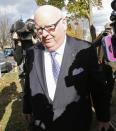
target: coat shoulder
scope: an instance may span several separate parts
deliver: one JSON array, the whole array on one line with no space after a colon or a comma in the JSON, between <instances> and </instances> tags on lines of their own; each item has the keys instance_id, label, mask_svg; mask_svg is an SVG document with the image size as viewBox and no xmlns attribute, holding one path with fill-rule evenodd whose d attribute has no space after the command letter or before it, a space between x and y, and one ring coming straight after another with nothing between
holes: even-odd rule
<instances>
[{"instance_id":1,"label":"coat shoulder","mask_svg":"<svg viewBox=\"0 0 116 131\"><path fill-rule=\"evenodd\" d=\"M83 40L76 38L67 36L69 37L67 38L72 47L77 48L81 50L86 49L90 47L91 47L92 43L91 43L88 41Z\"/></svg>"}]
</instances>

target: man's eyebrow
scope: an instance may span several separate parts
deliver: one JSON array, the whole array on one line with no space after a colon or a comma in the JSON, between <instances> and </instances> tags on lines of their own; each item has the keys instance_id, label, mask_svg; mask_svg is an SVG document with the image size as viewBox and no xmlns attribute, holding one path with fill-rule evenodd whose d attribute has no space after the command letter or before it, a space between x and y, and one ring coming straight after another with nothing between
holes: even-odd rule
<instances>
[{"instance_id":1,"label":"man's eyebrow","mask_svg":"<svg viewBox=\"0 0 116 131\"><path fill-rule=\"evenodd\" d=\"M45 25L44 27L39 26L36 22L35 24L36 29L37 28L41 28L53 26L54 24Z\"/></svg>"}]
</instances>

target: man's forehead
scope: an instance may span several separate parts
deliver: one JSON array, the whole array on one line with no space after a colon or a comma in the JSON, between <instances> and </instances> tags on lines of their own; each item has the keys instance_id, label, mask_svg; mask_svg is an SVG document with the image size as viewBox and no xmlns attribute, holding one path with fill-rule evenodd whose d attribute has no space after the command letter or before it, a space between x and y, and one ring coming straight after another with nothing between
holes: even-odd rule
<instances>
[{"instance_id":1,"label":"man's forehead","mask_svg":"<svg viewBox=\"0 0 116 131\"><path fill-rule=\"evenodd\" d=\"M44 25L42 26L47 25L54 24L58 19L62 17L62 15L61 10L57 9L58 8L51 6L46 6L48 5L44 6L43 6L39 8L36 12L34 17L35 23L37 23L39 25Z\"/></svg>"},{"instance_id":2,"label":"man's forehead","mask_svg":"<svg viewBox=\"0 0 116 131\"><path fill-rule=\"evenodd\" d=\"M45 27L45 26L54 24L57 20L61 18L62 17L52 17L48 16L50 17L39 17L36 19L35 20L35 25L38 26Z\"/></svg>"}]
</instances>

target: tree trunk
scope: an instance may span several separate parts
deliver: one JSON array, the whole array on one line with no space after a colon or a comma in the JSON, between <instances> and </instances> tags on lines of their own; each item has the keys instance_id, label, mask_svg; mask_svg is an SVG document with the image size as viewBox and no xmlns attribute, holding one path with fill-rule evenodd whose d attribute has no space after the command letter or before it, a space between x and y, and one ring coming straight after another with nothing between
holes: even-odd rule
<instances>
[{"instance_id":1,"label":"tree trunk","mask_svg":"<svg viewBox=\"0 0 116 131\"><path fill-rule=\"evenodd\" d=\"M96 38L96 30L93 23L93 18L92 9L92 5L91 0L89 0L89 25L91 37L91 38L92 43Z\"/></svg>"}]
</instances>

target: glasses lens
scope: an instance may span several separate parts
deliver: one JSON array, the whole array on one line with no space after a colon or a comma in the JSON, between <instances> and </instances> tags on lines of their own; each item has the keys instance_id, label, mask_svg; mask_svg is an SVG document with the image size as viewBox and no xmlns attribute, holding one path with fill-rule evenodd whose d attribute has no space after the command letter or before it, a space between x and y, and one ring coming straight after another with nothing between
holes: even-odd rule
<instances>
[{"instance_id":1,"label":"glasses lens","mask_svg":"<svg viewBox=\"0 0 116 131\"><path fill-rule=\"evenodd\" d=\"M50 32L55 31L55 27L56 26L52 25L48 27L43 28L46 30L46 31L50 33Z\"/></svg>"},{"instance_id":2,"label":"glasses lens","mask_svg":"<svg viewBox=\"0 0 116 131\"><path fill-rule=\"evenodd\" d=\"M42 28L43 27L36 29L36 33L40 35L42 35L43 31L44 30L48 32L49 33L54 32L56 27L60 21L62 19L60 18L56 23L48 26L44 26L46 27Z\"/></svg>"}]
</instances>

